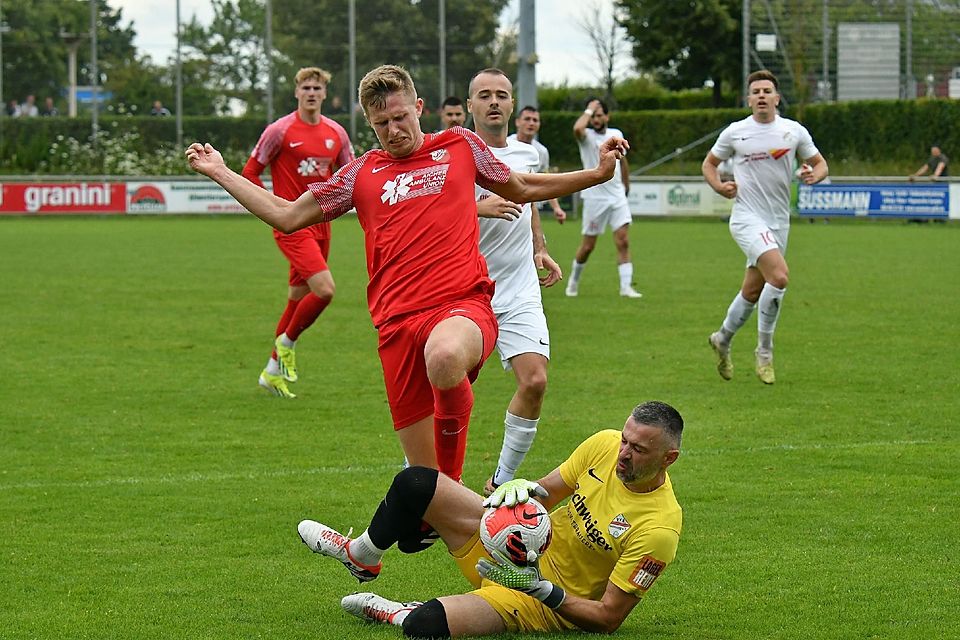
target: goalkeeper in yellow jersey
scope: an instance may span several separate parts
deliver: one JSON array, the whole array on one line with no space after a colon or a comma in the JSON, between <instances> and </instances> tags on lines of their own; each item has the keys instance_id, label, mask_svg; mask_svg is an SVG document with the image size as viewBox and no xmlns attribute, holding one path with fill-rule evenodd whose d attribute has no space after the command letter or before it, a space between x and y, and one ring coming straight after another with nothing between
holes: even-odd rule
<instances>
[{"instance_id":1,"label":"goalkeeper in yellow jersey","mask_svg":"<svg viewBox=\"0 0 960 640\"><path fill-rule=\"evenodd\" d=\"M370 592L345 596L341 603L345 611L364 619L401 626L406 636L416 638L443 638L513 632L552 632L568 630L611 632L617 629L675 556L683 518L667 470L679 455L683 421L677 410L662 402L646 402L633 409L622 430L603 430L586 439L562 464L536 483L518 478L503 484L487 499L432 469L412 466L398 473L365 532L352 539L316 521L305 520L298 526L301 538L313 551L339 560L362 583L379 576L382 556L394 544L407 553L422 549L424 524L436 531L475 590L465 594L440 597L423 603L392 601ZM531 566L517 567L502 556L490 557L479 540L479 523L486 507L523 502L534 496L551 511L553 542Z\"/></svg>"}]
</instances>

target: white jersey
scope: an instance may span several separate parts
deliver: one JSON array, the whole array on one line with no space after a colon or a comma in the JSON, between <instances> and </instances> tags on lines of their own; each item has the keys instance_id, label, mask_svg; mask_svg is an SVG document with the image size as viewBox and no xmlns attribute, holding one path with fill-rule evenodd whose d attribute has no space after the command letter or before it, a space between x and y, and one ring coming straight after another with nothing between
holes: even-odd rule
<instances>
[{"instance_id":1,"label":"white jersey","mask_svg":"<svg viewBox=\"0 0 960 640\"><path fill-rule=\"evenodd\" d=\"M599 163L599 149L605 141L613 137L623 137L622 131L608 127L604 133L599 133L589 127L584 132L584 138L577 139L582 163L584 169L591 169L597 167ZM582 198L616 202L621 200L626 204L627 198L623 183L621 172L621 164L618 159L612 178L605 182L581 191Z\"/></svg>"},{"instance_id":2,"label":"white jersey","mask_svg":"<svg viewBox=\"0 0 960 640\"><path fill-rule=\"evenodd\" d=\"M722 132L711 150L714 156L722 160L732 158L734 179L737 184L737 194L732 211L731 223L748 216L759 217L771 229L788 227L790 216L790 189L797 155L804 160L819 154L808 131L796 121L778 116L770 123L760 123L751 116L731 124Z\"/></svg>"},{"instance_id":3,"label":"white jersey","mask_svg":"<svg viewBox=\"0 0 960 640\"><path fill-rule=\"evenodd\" d=\"M533 257L533 242L531 224L531 206L523 203L520 218L513 220L505 220L489 218L479 218L479 248L487 263L489 276L496 284L494 297L491 304L494 312L498 314L525 302L541 300L539 281ZM495 157L516 173L535 173L539 164L539 156L531 145L514 140L508 140L506 147L489 147ZM488 190L476 185L476 196L478 201L492 194Z\"/></svg>"},{"instance_id":4,"label":"white jersey","mask_svg":"<svg viewBox=\"0 0 960 640\"><path fill-rule=\"evenodd\" d=\"M537 168L537 173L545 173L549 172L550 166L550 161L549 152L547 148L534 137L528 144L532 145L539 155L539 164ZM516 133L509 135L507 139L523 143L523 141L519 140Z\"/></svg>"}]
</instances>

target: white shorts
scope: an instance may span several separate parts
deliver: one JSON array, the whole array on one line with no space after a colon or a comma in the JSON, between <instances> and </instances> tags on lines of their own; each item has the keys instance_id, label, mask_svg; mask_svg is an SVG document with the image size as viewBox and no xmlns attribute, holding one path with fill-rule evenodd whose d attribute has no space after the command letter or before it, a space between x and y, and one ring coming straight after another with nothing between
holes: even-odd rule
<instances>
[{"instance_id":1,"label":"white shorts","mask_svg":"<svg viewBox=\"0 0 960 640\"><path fill-rule=\"evenodd\" d=\"M747 267L755 267L760 256L771 249L778 249L781 255L785 255L789 231L788 227L777 229L770 229L762 219L754 217L742 218L735 221L731 218L729 226L732 237L747 257Z\"/></svg>"},{"instance_id":2,"label":"white shorts","mask_svg":"<svg viewBox=\"0 0 960 640\"><path fill-rule=\"evenodd\" d=\"M602 234L608 225L614 230L632 222L632 218L628 203L625 199L619 201L588 199L584 198L583 202L582 223L582 235L589 236L597 236Z\"/></svg>"},{"instance_id":3,"label":"white shorts","mask_svg":"<svg viewBox=\"0 0 960 640\"><path fill-rule=\"evenodd\" d=\"M503 368L508 371L512 369L509 360L514 357L526 353L537 353L549 359L550 354L549 343L549 334L542 304L537 302L527 302L496 315L499 331L496 347L500 355Z\"/></svg>"}]
</instances>

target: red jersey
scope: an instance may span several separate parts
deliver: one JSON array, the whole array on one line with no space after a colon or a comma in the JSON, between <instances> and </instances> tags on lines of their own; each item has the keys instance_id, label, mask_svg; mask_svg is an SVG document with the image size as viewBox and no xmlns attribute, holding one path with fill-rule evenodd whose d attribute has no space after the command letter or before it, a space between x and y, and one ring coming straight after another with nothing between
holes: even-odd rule
<instances>
[{"instance_id":1,"label":"red jersey","mask_svg":"<svg viewBox=\"0 0 960 640\"><path fill-rule=\"evenodd\" d=\"M270 165L274 193L287 200L294 201L307 190L310 183L320 180L329 180L335 171L355 159L348 135L344 128L332 119L321 115L320 122L314 125L304 122L296 110L267 126L254 149L243 171L244 176L263 187L259 177L265 166ZM314 228L316 238L330 238L329 223L320 223ZM280 237L283 233L275 230L275 236Z\"/></svg>"},{"instance_id":2,"label":"red jersey","mask_svg":"<svg viewBox=\"0 0 960 640\"><path fill-rule=\"evenodd\" d=\"M421 147L408 156L397 158L381 150L370 151L341 169L330 181L313 183L309 187L328 221L355 207L364 232L369 283L367 290L368 305L375 327L401 315L430 308L478 292L492 292L493 286L478 247L479 234L474 184L490 185L507 183L511 170L498 160L476 134L460 126L437 134L427 134Z\"/></svg>"}]
</instances>

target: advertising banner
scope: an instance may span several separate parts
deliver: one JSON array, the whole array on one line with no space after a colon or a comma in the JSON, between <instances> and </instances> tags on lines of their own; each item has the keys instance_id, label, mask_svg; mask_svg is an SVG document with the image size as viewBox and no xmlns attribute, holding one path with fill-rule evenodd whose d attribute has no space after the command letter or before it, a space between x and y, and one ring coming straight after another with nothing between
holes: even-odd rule
<instances>
[{"instance_id":1,"label":"advertising banner","mask_svg":"<svg viewBox=\"0 0 960 640\"><path fill-rule=\"evenodd\" d=\"M661 187L659 183L641 182L631 182L628 197L628 202L631 214L635 216L660 215L665 215L661 202Z\"/></svg>"},{"instance_id":2,"label":"advertising banner","mask_svg":"<svg viewBox=\"0 0 960 640\"><path fill-rule=\"evenodd\" d=\"M246 213L245 209L231 196L217 184L207 181L154 181L150 182L128 182L128 196L127 211L132 214L197 213L201 214L218 213ZM268 180L265 185L270 190L270 184Z\"/></svg>"},{"instance_id":3,"label":"advertising banner","mask_svg":"<svg viewBox=\"0 0 960 640\"><path fill-rule=\"evenodd\" d=\"M833 184L799 185L797 208L800 215L815 216L854 216L932 218L948 218L950 211L949 185L942 183L916 184L893 183L868 183L864 184Z\"/></svg>"},{"instance_id":4,"label":"advertising banner","mask_svg":"<svg viewBox=\"0 0 960 640\"><path fill-rule=\"evenodd\" d=\"M0 214L121 214L126 210L126 183L94 182L65 182L47 183L7 182L0 184Z\"/></svg>"}]
</instances>

